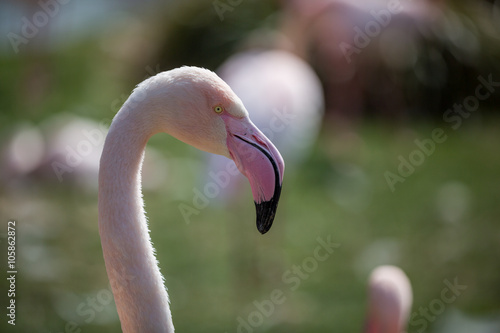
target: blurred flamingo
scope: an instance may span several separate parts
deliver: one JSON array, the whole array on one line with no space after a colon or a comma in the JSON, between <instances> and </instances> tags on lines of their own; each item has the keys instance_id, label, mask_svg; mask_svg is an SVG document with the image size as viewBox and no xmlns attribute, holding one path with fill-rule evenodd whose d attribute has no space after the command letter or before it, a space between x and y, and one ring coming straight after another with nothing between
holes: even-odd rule
<instances>
[{"instance_id":1,"label":"blurred flamingo","mask_svg":"<svg viewBox=\"0 0 500 333\"><path fill-rule=\"evenodd\" d=\"M441 113L444 105L443 92L453 80L454 73L471 70L471 64L479 62L480 52L478 30L472 21L457 13L445 0L401 1L370 0L366 1L324 0L291 0L282 2L284 13L280 30L292 41L295 53L309 61L319 74L325 89L326 114L338 125L358 120L367 112L381 114L390 119L400 119L412 114L417 116L431 112Z\"/></svg>"},{"instance_id":2,"label":"blurred flamingo","mask_svg":"<svg viewBox=\"0 0 500 333\"><path fill-rule=\"evenodd\" d=\"M0 175L5 184L10 184L17 183L17 181L24 178L39 167L43 159L46 147L42 132L38 127L28 123L23 123L13 126L12 132L8 134L2 149L1 159L3 166Z\"/></svg>"},{"instance_id":3,"label":"blurred flamingo","mask_svg":"<svg viewBox=\"0 0 500 333\"><path fill-rule=\"evenodd\" d=\"M398 267L389 265L377 266L372 272L369 279L369 289L368 314L365 329L365 333L400 333L404 332L408 321L413 299L411 285L409 280L405 273Z\"/></svg>"}]
</instances>

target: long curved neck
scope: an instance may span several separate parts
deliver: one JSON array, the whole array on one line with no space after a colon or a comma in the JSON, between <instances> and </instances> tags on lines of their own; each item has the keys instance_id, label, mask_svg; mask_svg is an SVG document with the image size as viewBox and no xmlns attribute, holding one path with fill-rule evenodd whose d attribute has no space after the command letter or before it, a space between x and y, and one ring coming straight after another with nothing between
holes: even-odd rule
<instances>
[{"instance_id":1,"label":"long curved neck","mask_svg":"<svg viewBox=\"0 0 500 333\"><path fill-rule=\"evenodd\" d=\"M141 189L141 169L145 146L150 137L155 133L152 126L148 126L148 119L142 116L135 106L132 110L126 102L113 121L106 139L101 159L99 175L99 229L106 268L114 296L123 332L174 332L168 301L168 295L163 282L163 278L159 270L151 242L143 205Z\"/></svg>"}]
</instances>

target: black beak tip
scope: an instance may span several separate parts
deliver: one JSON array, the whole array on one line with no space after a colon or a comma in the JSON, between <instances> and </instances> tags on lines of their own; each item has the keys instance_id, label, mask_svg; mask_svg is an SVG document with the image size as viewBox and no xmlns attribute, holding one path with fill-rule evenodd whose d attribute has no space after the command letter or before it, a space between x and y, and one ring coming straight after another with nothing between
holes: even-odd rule
<instances>
[{"instance_id":1,"label":"black beak tip","mask_svg":"<svg viewBox=\"0 0 500 333\"><path fill-rule=\"evenodd\" d=\"M257 216L256 223L258 231L262 234L267 233L270 229L272 225L274 220L277 207L277 202L274 202L274 200L269 200L271 201L267 201L259 203L255 203Z\"/></svg>"},{"instance_id":2,"label":"black beak tip","mask_svg":"<svg viewBox=\"0 0 500 333\"><path fill-rule=\"evenodd\" d=\"M280 198L282 185L277 183L275 189L273 197L268 201L264 201L259 203L255 202L256 210L256 223L258 231L262 234L267 233L270 229L273 223L277 209L278 203Z\"/></svg>"}]
</instances>

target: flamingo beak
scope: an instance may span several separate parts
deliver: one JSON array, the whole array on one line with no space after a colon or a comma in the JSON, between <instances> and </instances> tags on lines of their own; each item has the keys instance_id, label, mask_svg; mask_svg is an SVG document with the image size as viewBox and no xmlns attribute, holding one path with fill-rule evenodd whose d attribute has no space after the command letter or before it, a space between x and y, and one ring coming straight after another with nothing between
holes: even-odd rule
<instances>
[{"instance_id":1,"label":"flamingo beak","mask_svg":"<svg viewBox=\"0 0 500 333\"><path fill-rule=\"evenodd\" d=\"M240 172L248 178L251 188L256 208L256 222L257 228L261 234L265 234L271 227L274 220L281 192L284 169L284 162L279 152L267 137L252 123L248 117L242 118L236 118L229 115L223 115L223 119L226 125L227 133L227 146L230 156L234 161Z\"/></svg>"}]
</instances>

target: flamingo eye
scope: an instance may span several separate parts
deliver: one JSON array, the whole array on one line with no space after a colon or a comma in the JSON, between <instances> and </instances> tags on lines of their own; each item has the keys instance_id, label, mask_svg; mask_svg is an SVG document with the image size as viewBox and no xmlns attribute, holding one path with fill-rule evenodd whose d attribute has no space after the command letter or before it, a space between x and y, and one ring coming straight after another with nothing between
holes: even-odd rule
<instances>
[{"instance_id":1,"label":"flamingo eye","mask_svg":"<svg viewBox=\"0 0 500 333\"><path fill-rule=\"evenodd\" d=\"M222 106L216 106L215 105L214 110L216 113L220 113L224 110Z\"/></svg>"}]
</instances>

